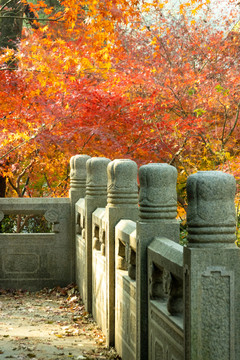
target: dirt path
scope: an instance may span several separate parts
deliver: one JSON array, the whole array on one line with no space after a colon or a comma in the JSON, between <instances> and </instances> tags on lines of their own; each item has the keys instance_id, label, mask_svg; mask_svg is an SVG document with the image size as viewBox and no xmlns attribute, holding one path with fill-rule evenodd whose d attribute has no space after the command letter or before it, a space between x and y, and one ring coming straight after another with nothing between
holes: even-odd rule
<instances>
[{"instance_id":1,"label":"dirt path","mask_svg":"<svg viewBox=\"0 0 240 360\"><path fill-rule=\"evenodd\" d=\"M36 293L30 293L18 291L8 291L0 290L0 360L11 358L21 360L31 359L42 360L60 360L71 359L75 360L92 359L120 359L113 349L106 349L104 336L93 320L85 310L74 287L69 287L63 289L59 288L52 290L46 290Z\"/></svg>"}]
</instances>

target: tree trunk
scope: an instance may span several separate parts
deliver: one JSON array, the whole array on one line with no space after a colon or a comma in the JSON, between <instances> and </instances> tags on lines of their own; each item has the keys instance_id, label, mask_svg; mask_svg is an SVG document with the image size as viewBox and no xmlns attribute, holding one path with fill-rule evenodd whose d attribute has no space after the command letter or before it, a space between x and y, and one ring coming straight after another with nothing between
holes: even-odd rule
<instances>
[{"instance_id":1,"label":"tree trunk","mask_svg":"<svg viewBox=\"0 0 240 360\"><path fill-rule=\"evenodd\" d=\"M6 193L6 177L0 176L0 197L5 197Z\"/></svg>"}]
</instances>

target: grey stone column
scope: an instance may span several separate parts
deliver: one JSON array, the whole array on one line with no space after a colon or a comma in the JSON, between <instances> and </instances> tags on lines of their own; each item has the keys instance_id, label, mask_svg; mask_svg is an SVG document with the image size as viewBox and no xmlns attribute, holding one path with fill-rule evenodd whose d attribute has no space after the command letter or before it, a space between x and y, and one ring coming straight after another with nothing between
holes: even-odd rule
<instances>
[{"instance_id":1,"label":"grey stone column","mask_svg":"<svg viewBox=\"0 0 240 360\"><path fill-rule=\"evenodd\" d=\"M235 246L236 217L234 199L236 188L234 177L226 173L215 171L197 173L189 177L187 182L188 206L187 216L188 234L188 244L184 251L185 335L185 360L235 360L240 359L240 304L239 300L240 286L240 249Z\"/></svg>"},{"instance_id":2,"label":"grey stone column","mask_svg":"<svg viewBox=\"0 0 240 360\"><path fill-rule=\"evenodd\" d=\"M71 207L71 234L72 244L71 242L72 250L72 260L73 258L72 265L73 263L72 270L72 280L76 282L76 238L75 240L76 234L76 222L75 205L78 200L85 197L86 187L86 163L90 156L86 155L76 155L70 158L70 186L69 195Z\"/></svg>"},{"instance_id":3,"label":"grey stone column","mask_svg":"<svg viewBox=\"0 0 240 360\"><path fill-rule=\"evenodd\" d=\"M177 210L177 195L176 191L177 171L175 167L167 164L148 164L139 168L140 194L139 200L140 212L140 218L137 224L137 273L136 277L137 297L137 354L136 358L139 360L144 360L148 359L148 294L147 247L156 236L163 236L175 241L179 241L179 224L176 220Z\"/></svg>"},{"instance_id":4,"label":"grey stone column","mask_svg":"<svg viewBox=\"0 0 240 360\"><path fill-rule=\"evenodd\" d=\"M138 217L138 196L137 173L137 165L134 161L121 159L112 161L108 166L108 194L106 212L107 223L106 240L106 280L107 302L107 312L108 316L107 327L107 345L110 346L114 345L115 319L115 227L121 219L127 219L136 221Z\"/></svg>"},{"instance_id":5,"label":"grey stone column","mask_svg":"<svg viewBox=\"0 0 240 360\"><path fill-rule=\"evenodd\" d=\"M69 196L73 205L81 198L85 198L86 186L86 175L87 177L86 168L86 164L87 160L91 158L90 156L86 155L76 155L70 158L70 187Z\"/></svg>"},{"instance_id":6,"label":"grey stone column","mask_svg":"<svg viewBox=\"0 0 240 360\"><path fill-rule=\"evenodd\" d=\"M101 158L93 157L87 161L86 165L87 171L87 182L85 202L85 219L86 223L85 227L86 231L85 235L86 243L86 271L85 269L87 287L86 292L86 310L90 313L92 313L92 213L99 207L105 207L107 204L107 167L110 160L106 158Z\"/></svg>"}]
</instances>

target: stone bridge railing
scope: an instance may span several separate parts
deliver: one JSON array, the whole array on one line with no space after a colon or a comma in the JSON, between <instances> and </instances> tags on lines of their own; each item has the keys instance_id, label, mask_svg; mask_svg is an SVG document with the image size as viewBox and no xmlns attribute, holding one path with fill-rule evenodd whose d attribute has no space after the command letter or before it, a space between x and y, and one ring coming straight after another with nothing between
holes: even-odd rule
<instances>
[{"instance_id":1,"label":"stone bridge railing","mask_svg":"<svg viewBox=\"0 0 240 360\"><path fill-rule=\"evenodd\" d=\"M67 283L73 282L74 273L73 252L71 220L71 211L70 200L66 198L0 198L0 223L6 216L13 215L30 216L28 217L41 216L51 225L51 229L45 233L6 233L0 232L0 288L19 288L33 290L38 290L45 287L53 288L57 284L64 286Z\"/></svg>"},{"instance_id":2,"label":"stone bridge railing","mask_svg":"<svg viewBox=\"0 0 240 360\"><path fill-rule=\"evenodd\" d=\"M92 314L106 335L108 345L114 345L123 360L181 360L236 360L240 358L239 334L240 330L240 303L238 298L240 279L240 249L235 245L236 219L234 200L235 192L235 179L230 175L220 172L200 172L190 176L187 182L188 204L187 218L188 228L188 244L184 246L179 245L179 223L176 219L177 201L176 187L177 173L175 168L166 164L152 164L141 166L138 172L136 164L130 160L110 160L103 158L87 158L81 155L73 158L78 169L75 173L76 179L70 191L75 191L78 177L83 184L82 174L86 175L85 183L86 187L76 204L76 279L88 311ZM137 178L141 186L138 190Z\"/></svg>"},{"instance_id":3,"label":"stone bridge railing","mask_svg":"<svg viewBox=\"0 0 240 360\"><path fill-rule=\"evenodd\" d=\"M240 302L238 298L240 279L240 249L235 245L236 218L234 200L236 183L232 176L221 172L200 172L190 176L187 182L188 204L187 218L188 232L188 244L184 246L179 245L179 223L176 219L177 201L176 188L177 170L168 164L151 164L142 166L138 171L136 163L130 160L111 160L104 158L91 158L85 155L76 155L71 160L70 199L1 199L0 217L12 213L40 213L54 226L51 234L0 234L1 276L0 288L10 285L33 288L66 284L70 281L76 281L86 307L106 334L107 344L115 346L123 360L236 360L240 359ZM35 260L31 260L31 254L35 254Z\"/></svg>"}]
</instances>

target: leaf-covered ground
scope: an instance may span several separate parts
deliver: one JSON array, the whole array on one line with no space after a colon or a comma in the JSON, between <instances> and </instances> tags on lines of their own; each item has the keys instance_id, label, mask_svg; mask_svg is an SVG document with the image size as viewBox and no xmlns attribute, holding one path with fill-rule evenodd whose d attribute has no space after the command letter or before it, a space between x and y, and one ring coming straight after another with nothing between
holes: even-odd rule
<instances>
[{"instance_id":1,"label":"leaf-covered ground","mask_svg":"<svg viewBox=\"0 0 240 360\"><path fill-rule=\"evenodd\" d=\"M0 360L5 359L30 360L60 360L71 359L75 360L92 359L120 359L113 349L106 349L104 335L91 317L86 311L74 286L69 286L65 288L45 289L39 292L33 293L11 290L0 290Z\"/></svg>"}]
</instances>

